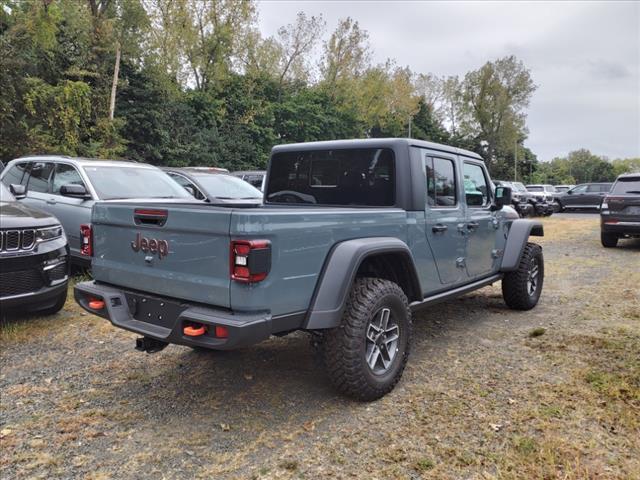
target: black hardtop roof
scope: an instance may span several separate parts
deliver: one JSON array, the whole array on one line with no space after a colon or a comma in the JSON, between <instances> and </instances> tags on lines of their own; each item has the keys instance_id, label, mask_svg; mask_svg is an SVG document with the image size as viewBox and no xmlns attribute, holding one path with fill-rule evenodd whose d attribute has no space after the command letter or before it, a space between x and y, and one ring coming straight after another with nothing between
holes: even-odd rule
<instances>
[{"instance_id":1,"label":"black hardtop roof","mask_svg":"<svg viewBox=\"0 0 640 480\"><path fill-rule=\"evenodd\" d=\"M446 145L421 140L406 138L373 138L369 139L359 139L337 140L284 144L275 146L272 150L272 154L283 152L299 151L320 150L362 148L382 148L386 147L390 148L404 146L415 146L460 155L479 160L484 160L479 155L474 152Z\"/></svg>"}]
</instances>

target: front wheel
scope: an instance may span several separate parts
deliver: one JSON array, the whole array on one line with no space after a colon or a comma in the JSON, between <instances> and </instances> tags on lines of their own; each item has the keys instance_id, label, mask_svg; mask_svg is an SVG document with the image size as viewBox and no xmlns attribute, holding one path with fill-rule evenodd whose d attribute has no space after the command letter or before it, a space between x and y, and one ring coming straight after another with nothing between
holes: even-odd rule
<instances>
[{"instance_id":1,"label":"front wheel","mask_svg":"<svg viewBox=\"0 0 640 480\"><path fill-rule=\"evenodd\" d=\"M505 302L510 308L518 310L531 310L537 303L541 294L544 278L544 262L542 249L539 245L532 243L527 243L521 257L518 267L515 271L506 273L502 281L502 291Z\"/></svg>"},{"instance_id":2,"label":"front wheel","mask_svg":"<svg viewBox=\"0 0 640 480\"><path fill-rule=\"evenodd\" d=\"M351 290L340 326L327 331L323 336L322 347L323 358L330 380L338 391L357 400L370 401L380 398L392 390L400 379L408 359L412 326L411 315L407 298L402 290L396 283L386 280L374 278L357 278Z\"/></svg>"},{"instance_id":3,"label":"front wheel","mask_svg":"<svg viewBox=\"0 0 640 480\"><path fill-rule=\"evenodd\" d=\"M617 246L619 237L615 234L603 232L601 232L601 244L606 248L613 248Z\"/></svg>"}]
</instances>

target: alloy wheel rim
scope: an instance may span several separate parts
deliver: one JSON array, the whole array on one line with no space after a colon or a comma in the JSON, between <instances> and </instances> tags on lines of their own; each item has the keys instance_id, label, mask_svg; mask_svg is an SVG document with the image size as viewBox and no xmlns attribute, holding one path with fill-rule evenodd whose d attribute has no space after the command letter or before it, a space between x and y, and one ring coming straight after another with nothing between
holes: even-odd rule
<instances>
[{"instance_id":1,"label":"alloy wheel rim","mask_svg":"<svg viewBox=\"0 0 640 480\"><path fill-rule=\"evenodd\" d=\"M536 292L539 281L539 265L537 259L532 259L528 273L527 282L527 292L530 297L534 296Z\"/></svg>"},{"instance_id":2,"label":"alloy wheel rim","mask_svg":"<svg viewBox=\"0 0 640 480\"><path fill-rule=\"evenodd\" d=\"M368 323L366 333L366 339L365 360L369 368L374 374L379 375L385 374L391 367L398 352L398 346L400 334L400 328L398 324L395 320L390 309L386 307L382 307L372 316Z\"/></svg>"}]
</instances>

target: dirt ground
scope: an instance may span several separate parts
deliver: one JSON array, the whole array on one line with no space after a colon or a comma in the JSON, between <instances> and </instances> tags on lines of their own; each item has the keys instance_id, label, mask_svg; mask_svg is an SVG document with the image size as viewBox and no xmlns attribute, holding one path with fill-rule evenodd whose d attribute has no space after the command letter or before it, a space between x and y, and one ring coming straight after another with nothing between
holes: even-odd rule
<instances>
[{"instance_id":1,"label":"dirt ground","mask_svg":"<svg viewBox=\"0 0 640 480\"><path fill-rule=\"evenodd\" d=\"M0 478L108 479L145 478L324 478L579 479L640 478L640 241L623 241L616 250L600 247L597 218L553 217L544 220L547 236L541 239L547 264L542 302L531 312L512 312L503 305L499 284L416 314L412 354L402 380L392 394L374 403L354 403L335 394L313 356L306 335L300 333L235 352L197 352L175 345L151 356L133 350L135 335L112 327L104 320L85 314L69 299L64 311L54 317L18 320L2 325L0 332Z\"/></svg>"}]
</instances>

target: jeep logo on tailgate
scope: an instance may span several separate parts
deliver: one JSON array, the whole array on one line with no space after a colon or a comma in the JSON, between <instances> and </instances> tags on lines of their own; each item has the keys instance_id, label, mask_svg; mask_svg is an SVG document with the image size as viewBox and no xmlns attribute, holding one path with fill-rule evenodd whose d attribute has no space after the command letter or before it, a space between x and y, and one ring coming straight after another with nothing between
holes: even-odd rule
<instances>
[{"instance_id":1,"label":"jeep logo on tailgate","mask_svg":"<svg viewBox=\"0 0 640 480\"><path fill-rule=\"evenodd\" d=\"M135 241L131 242L131 248L136 252L141 251L145 253L149 252L154 254L157 253L159 259L166 257L169 253L169 246L167 240L149 239L144 237L139 233L137 233Z\"/></svg>"}]
</instances>

